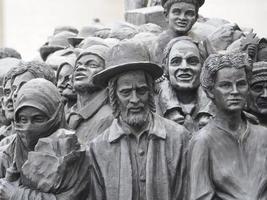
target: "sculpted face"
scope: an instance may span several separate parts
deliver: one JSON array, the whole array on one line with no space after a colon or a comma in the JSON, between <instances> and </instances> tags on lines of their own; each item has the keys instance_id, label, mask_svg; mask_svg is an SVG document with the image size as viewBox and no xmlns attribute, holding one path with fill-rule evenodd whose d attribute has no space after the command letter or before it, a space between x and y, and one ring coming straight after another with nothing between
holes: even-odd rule
<instances>
[{"instance_id":1,"label":"sculpted face","mask_svg":"<svg viewBox=\"0 0 267 200\"><path fill-rule=\"evenodd\" d=\"M258 82L252 85L250 91L250 109L255 112L260 114L267 115L267 79L266 81L260 82Z\"/></svg>"},{"instance_id":2,"label":"sculpted face","mask_svg":"<svg viewBox=\"0 0 267 200\"><path fill-rule=\"evenodd\" d=\"M62 68L59 74L58 79L57 86L61 95L67 99L72 98L70 99L75 98L76 95L74 91L71 83L71 79L73 72L72 66L68 64L65 64Z\"/></svg>"},{"instance_id":3,"label":"sculpted face","mask_svg":"<svg viewBox=\"0 0 267 200\"><path fill-rule=\"evenodd\" d=\"M117 81L117 85L116 94L118 98L120 111L122 120L124 120L129 126L138 127L142 127L146 122L146 120L149 114L149 89L145 75L143 71L134 71L123 74L119 77Z\"/></svg>"},{"instance_id":4,"label":"sculpted face","mask_svg":"<svg viewBox=\"0 0 267 200\"><path fill-rule=\"evenodd\" d=\"M85 55L80 58L77 63L75 67L74 76L74 88L77 90L81 90L95 87L92 81L92 77L97 73L103 70L105 66L104 60L100 57L96 55L88 54L90 55Z\"/></svg>"},{"instance_id":5,"label":"sculpted face","mask_svg":"<svg viewBox=\"0 0 267 200\"><path fill-rule=\"evenodd\" d=\"M167 17L169 25L170 28L177 33L181 35L185 35L192 27L196 21L197 20L197 16L196 9L195 5L194 5L190 3L181 2L177 2L177 3L172 4L168 14Z\"/></svg>"},{"instance_id":6,"label":"sculpted face","mask_svg":"<svg viewBox=\"0 0 267 200\"><path fill-rule=\"evenodd\" d=\"M215 84L212 90L210 95L213 99L218 109L223 110L229 112L233 112L240 111L244 108L246 101L249 89L245 70L244 68L240 69L232 68L223 68L217 72L217 75L215 80Z\"/></svg>"},{"instance_id":7,"label":"sculpted face","mask_svg":"<svg viewBox=\"0 0 267 200\"><path fill-rule=\"evenodd\" d=\"M28 107L23 107L19 112L17 116L17 123L19 123L21 127L20 126L21 130L17 132L20 136L24 144L31 149L33 149L36 144L46 130L45 129L46 122L49 120L48 116L38 109L33 107L27 106Z\"/></svg>"},{"instance_id":8,"label":"sculpted face","mask_svg":"<svg viewBox=\"0 0 267 200\"><path fill-rule=\"evenodd\" d=\"M267 62L267 48L264 48L258 51L258 53L257 58L258 56L257 60L259 61L263 61Z\"/></svg>"},{"instance_id":9,"label":"sculpted face","mask_svg":"<svg viewBox=\"0 0 267 200\"><path fill-rule=\"evenodd\" d=\"M5 116L7 119L8 120L12 120L14 115L14 110L12 98L12 92L11 83L11 79L9 79L6 83L5 87L3 88L3 92L4 94L2 100L2 108L5 114Z\"/></svg>"},{"instance_id":10,"label":"sculpted face","mask_svg":"<svg viewBox=\"0 0 267 200\"><path fill-rule=\"evenodd\" d=\"M199 51L195 44L194 44L189 41L180 41L173 45L173 46L170 52L169 57L168 67L169 73L169 77L171 85L177 90L190 90L198 88L200 84L200 77L201 67L200 56Z\"/></svg>"},{"instance_id":11,"label":"sculpted face","mask_svg":"<svg viewBox=\"0 0 267 200\"><path fill-rule=\"evenodd\" d=\"M33 74L27 71L28 72L26 72L15 77L15 78L12 84L12 98L14 104L16 101L17 95L20 89L24 84L30 80L35 78Z\"/></svg>"}]
</instances>

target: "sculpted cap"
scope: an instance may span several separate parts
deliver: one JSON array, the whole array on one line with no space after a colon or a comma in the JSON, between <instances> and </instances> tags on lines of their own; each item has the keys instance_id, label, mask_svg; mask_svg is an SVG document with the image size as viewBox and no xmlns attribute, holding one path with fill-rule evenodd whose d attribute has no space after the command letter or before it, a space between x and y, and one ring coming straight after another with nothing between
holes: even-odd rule
<instances>
[{"instance_id":1,"label":"sculpted cap","mask_svg":"<svg viewBox=\"0 0 267 200\"><path fill-rule=\"evenodd\" d=\"M267 81L267 62L263 62L263 61L261 62L257 62L253 64L252 74L251 81L251 85L256 84L254 83L260 82Z\"/></svg>"},{"instance_id":2,"label":"sculpted cap","mask_svg":"<svg viewBox=\"0 0 267 200\"><path fill-rule=\"evenodd\" d=\"M175 3L180 2L191 3L195 5L199 8L205 3L205 0L161 0L161 4L163 8L167 2L170 2Z\"/></svg>"}]
</instances>

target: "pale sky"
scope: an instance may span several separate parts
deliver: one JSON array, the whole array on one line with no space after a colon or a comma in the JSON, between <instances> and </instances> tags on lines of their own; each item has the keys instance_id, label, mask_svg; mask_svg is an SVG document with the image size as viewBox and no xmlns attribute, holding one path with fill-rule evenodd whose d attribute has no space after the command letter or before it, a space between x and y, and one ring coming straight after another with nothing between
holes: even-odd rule
<instances>
[{"instance_id":1,"label":"pale sky","mask_svg":"<svg viewBox=\"0 0 267 200\"><path fill-rule=\"evenodd\" d=\"M110 23L115 20L123 20L123 0L4 0L4 45L15 48L22 53L23 57L27 60L34 58L38 53L38 49L46 40L48 36L52 34L54 27L60 25L71 25L79 28L88 24L89 24L94 17L99 17L104 23ZM200 14L206 17L212 17L223 18L235 23L243 27L251 27L262 37L267 37L267 27L266 23L267 15L267 0L206 0L205 4L200 9Z\"/></svg>"}]
</instances>

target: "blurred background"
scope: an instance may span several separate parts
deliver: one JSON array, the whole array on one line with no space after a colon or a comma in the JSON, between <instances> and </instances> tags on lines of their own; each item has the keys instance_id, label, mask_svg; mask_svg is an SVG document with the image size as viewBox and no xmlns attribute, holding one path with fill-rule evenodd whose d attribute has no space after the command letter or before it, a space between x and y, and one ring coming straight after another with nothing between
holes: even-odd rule
<instances>
[{"instance_id":1,"label":"blurred background","mask_svg":"<svg viewBox=\"0 0 267 200\"><path fill-rule=\"evenodd\" d=\"M79 29L83 26L90 24L94 18L99 18L103 24L108 24L117 20L124 20L124 0L0 0L0 46L11 47L17 49L22 55L24 59L29 60L37 56L39 47L43 45L49 35L52 35L54 28L61 25L70 25ZM267 0L262 0L206 0L206 2L200 10L200 14L206 17L212 17L223 18L235 23L243 27L251 27L260 37L267 37L267 27L266 23L267 15Z\"/></svg>"}]
</instances>

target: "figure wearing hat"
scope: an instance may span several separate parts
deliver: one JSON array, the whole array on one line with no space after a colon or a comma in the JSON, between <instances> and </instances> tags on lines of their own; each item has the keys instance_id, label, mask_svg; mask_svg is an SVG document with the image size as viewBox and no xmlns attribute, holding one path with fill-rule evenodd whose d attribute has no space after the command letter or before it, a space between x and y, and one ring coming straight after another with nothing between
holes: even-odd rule
<instances>
[{"instance_id":1,"label":"figure wearing hat","mask_svg":"<svg viewBox=\"0 0 267 200\"><path fill-rule=\"evenodd\" d=\"M190 31L193 25L194 25L198 18L198 11L200 7L204 4L205 0L161 0L162 7L164 8L164 14L166 19L168 23L168 29L159 35L159 36L155 44L153 55L153 59L156 63L161 64L162 60L162 56L164 49L169 42L170 41L174 38L181 36L190 36Z\"/></svg>"},{"instance_id":2,"label":"figure wearing hat","mask_svg":"<svg viewBox=\"0 0 267 200\"><path fill-rule=\"evenodd\" d=\"M186 162L185 153L187 142L187 132L185 128L169 120L163 118L155 114L154 91L154 81L162 75L163 71L158 65L151 63L148 52L143 45L134 41L126 40L113 47L110 52L107 63L107 68L94 76L94 83L103 87L108 86L110 103L113 110L114 119L110 127L92 141L89 145L88 153L91 165L90 171L91 181L89 199L100 200L104 199L109 200L139 200L143 199L150 200L166 200L183 199L185 188L185 168Z\"/></svg>"},{"instance_id":3,"label":"figure wearing hat","mask_svg":"<svg viewBox=\"0 0 267 200\"><path fill-rule=\"evenodd\" d=\"M67 117L67 121L70 128L76 131L78 138L83 145L90 141L95 137L101 132L105 130L111 123L113 119L111 107L109 106L108 101L107 91L101 87L98 86L93 83L92 80L93 75L103 70L105 66L107 55L108 50L109 52L109 47L104 45L93 45L80 53L76 60L73 76L73 86L77 94L77 103L73 105Z\"/></svg>"},{"instance_id":4,"label":"figure wearing hat","mask_svg":"<svg viewBox=\"0 0 267 200\"><path fill-rule=\"evenodd\" d=\"M267 62L257 62L253 64L252 74L250 82L250 91L249 106L249 110L247 110L258 118L260 124L266 127L267 127Z\"/></svg>"}]
</instances>

